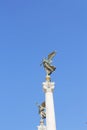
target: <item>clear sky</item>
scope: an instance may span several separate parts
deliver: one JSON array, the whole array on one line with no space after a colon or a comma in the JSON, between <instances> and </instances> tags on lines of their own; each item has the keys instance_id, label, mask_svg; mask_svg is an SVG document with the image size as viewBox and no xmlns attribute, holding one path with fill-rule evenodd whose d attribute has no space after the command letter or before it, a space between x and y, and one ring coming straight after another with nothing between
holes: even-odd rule
<instances>
[{"instance_id":1,"label":"clear sky","mask_svg":"<svg viewBox=\"0 0 87 130\"><path fill-rule=\"evenodd\" d=\"M36 102L41 103L44 99L44 93L42 89L42 82L45 81L45 73L43 67L39 67L43 57L47 56L48 54L54 50L56 50L57 54L53 62L57 69L52 75L52 81L56 82L54 93L54 97L56 117L57 130L87 130L87 125L84 123L87 122L87 0L1 0L0 3L0 130L37 130L37 125L39 125L39 119L38 110L36 106Z\"/></svg>"}]
</instances>

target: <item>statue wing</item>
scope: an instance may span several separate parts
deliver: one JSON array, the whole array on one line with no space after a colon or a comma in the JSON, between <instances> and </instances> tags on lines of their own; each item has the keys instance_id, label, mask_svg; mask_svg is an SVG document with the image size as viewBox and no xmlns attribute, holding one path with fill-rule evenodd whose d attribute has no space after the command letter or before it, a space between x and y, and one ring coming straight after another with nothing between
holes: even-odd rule
<instances>
[{"instance_id":1,"label":"statue wing","mask_svg":"<svg viewBox=\"0 0 87 130\"><path fill-rule=\"evenodd\" d=\"M48 60L50 60L55 56L56 52L57 51L54 51L48 55Z\"/></svg>"},{"instance_id":2,"label":"statue wing","mask_svg":"<svg viewBox=\"0 0 87 130\"><path fill-rule=\"evenodd\" d=\"M45 108L45 103L44 101L41 105L41 106Z\"/></svg>"}]
</instances>

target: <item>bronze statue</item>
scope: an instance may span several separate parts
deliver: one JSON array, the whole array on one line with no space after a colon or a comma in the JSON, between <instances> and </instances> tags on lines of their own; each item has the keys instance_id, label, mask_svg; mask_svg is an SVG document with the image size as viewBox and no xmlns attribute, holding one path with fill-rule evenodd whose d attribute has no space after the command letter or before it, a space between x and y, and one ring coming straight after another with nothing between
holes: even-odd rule
<instances>
[{"instance_id":1,"label":"bronze statue","mask_svg":"<svg viewBox=\"0 0 87 130\"><path fill-rule=\"evenodd\" d=\"M45 119L46 118L45 107L45 102L43 102L40 106L37 102L36 106L37 105L39 109L39 113L41 117L41 119Z\"/></svg>"},{"instance_id":2,"label":"bronze statue","mask_svg":"<svg viewBox=\"0 0 87 130\"><path fill-rule=\"evenodd\" d=\"M57 51L54 51L48 55L48 58L44 58L41 64L42 66L42 63L46 71L47 76L48 75L51 75L54 70L55 72L56 67L54 66L52 66L51 62L52 64L52 58L55 56L56 52Z\"/></svg>"}]
</instances>

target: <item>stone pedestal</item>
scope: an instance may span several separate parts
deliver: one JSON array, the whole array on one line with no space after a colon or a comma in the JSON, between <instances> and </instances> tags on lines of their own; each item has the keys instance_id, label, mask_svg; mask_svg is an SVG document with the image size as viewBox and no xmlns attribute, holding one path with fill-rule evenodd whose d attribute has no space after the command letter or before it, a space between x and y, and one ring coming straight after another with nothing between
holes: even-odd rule
<instances>
[{"instance_id":1,"label":"stone pedestal","mask_svg":"<svg viewBox=\"0 0 87 130\"><path fill-rule=\"evenodd\" d=\"M43 89L45 93L45 97L46 107L46 126L47 130L56 130L56 126L55 115L54 107L53 94L54 86L54 82L52 82L50 81L50 77L46 77L46 82L43 82Z\"/></svg>"},{"instance_id":2,"label":"stone pedestal","mask_svg":"<svg viewBox=\"0 0 87 130\"><path fill-rule=\"evenodd\" d=\"M44 122L41 118L40 125L38 126L38 130L46 130L46 125L45 127Z\"/></svg>"}]
</instances>

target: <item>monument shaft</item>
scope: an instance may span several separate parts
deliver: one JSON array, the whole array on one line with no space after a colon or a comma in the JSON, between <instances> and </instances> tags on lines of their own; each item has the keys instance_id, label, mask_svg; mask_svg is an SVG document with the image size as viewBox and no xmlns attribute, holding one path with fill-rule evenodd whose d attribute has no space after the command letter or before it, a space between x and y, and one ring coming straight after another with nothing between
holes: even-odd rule
<instances>
[{"instance_id":1,"label":"monument shaft","mask_svg":"<svg viewBox=\"0 0 87 130\"><path fill-rule=\"evenodd\" d=\"M47 130L56 130L56 124L55 117L54 104L53 97L54 83L53 82L49 82L47 81L43 83L43 88L45 92L45 96L46 108L46 126Z\"/></svg>"}]
</instances>

